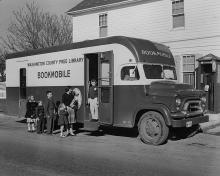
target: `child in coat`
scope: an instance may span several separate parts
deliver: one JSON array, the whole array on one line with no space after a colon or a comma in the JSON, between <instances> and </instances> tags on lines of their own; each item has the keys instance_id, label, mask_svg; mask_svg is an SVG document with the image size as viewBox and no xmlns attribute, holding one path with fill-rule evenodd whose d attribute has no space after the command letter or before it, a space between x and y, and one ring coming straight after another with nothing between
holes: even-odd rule
<instances>
[{"instance_id":1,"label":"child in coat","mask_svg":"<svg viewBox=\"0 0 220 176\"><path fill-rule=\"evenodd\" d=\"M64 127L67 127L68 125L68 117L67 119L68 113L66 107L64 104L65 103L61 103L58 108L58 116L59 114L58 124L60 127L60 137L66 137L66 135L64 135Z\"/></svg>"},{"instance_id":2,"label":"child in coat","mask_svg":"<svg viewBox=\"0 0 220 176\"><path fill-rule=\"evenodd\" d=\"M35 127L36 115L35 110L37 106L37 102L35 102L34 96L30 95L32 96L29 96L27 101L26 108L26 112L25 116L27 120L28 133L29 132L33 132L35 131Z\"/></svg>"},{"instance_id":3,"label":"child in coat","mask_svg":"<svg viewBox=\"0 0 220 176\"><path fill-rule=\"evenodd\" d=\"M36 108L37 125L37 133L40 134L44 132L45 118L44 107L42 101L40 101L39 100L38 105Z\"/></svg>"}]
</instances>

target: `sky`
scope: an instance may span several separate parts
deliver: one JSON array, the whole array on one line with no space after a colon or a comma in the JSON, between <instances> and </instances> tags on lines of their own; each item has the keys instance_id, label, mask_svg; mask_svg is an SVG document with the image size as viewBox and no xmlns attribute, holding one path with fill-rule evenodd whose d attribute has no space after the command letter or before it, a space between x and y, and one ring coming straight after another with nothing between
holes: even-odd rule
<instances>
[{"instance_id":1,"label":"sky","mask_svg":"<svg viewBox=\"0 0 220 176\"><path fill-rule=\"evenodd\" d=\"M13 20L13 13L12 15L13 10L16 11L25 6L26 2L30 2L34 1L35 2L43 9L52 13L53 14L62 15L60 14L65 14L65 12L69 10L75 6L77 4L83 0L0 0L0 37L4 37L6 34L6 32L11 20Z\"/></svg>"}]
</instances>

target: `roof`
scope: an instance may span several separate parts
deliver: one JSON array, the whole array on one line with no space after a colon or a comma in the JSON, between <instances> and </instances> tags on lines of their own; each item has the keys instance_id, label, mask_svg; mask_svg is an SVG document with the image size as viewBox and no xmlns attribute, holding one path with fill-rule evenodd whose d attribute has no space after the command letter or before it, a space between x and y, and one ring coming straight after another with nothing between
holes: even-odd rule
<instances>
[{"instance_id":1,"label":"roof","mask_svg":"<svg viewBox=\"0 0 220 176\"><path fill-rule=\"evenodd\" d=\"M211 54L208 54L196 60L200 62L203 61L210 61L215 60L216 61L220 61L220 58L210 53Z\"/></svg>"},{"instance_id":2,"label":"roof","mask_svg":"<svg viewBox=\"0 0 220 176\"><path fill-rule=\"evenodd\" d=\"M135 2L144 1L142 0L84 0L77 5L71 9L67 11L67 14L72 15L84 12L100 9L110 7L119 7L117 6L127 4ZM146 0L148 1L150 0Z\"/></svg>"},{"instance_id":3,"label":"roof","mask_svg":"<svg viewBox=\"0 0 220 176\"><path fill-rule=\"evenodd\" d=\"M103 6L106 5L120 2L124 1L128 1L126 0L83 0L83 1L68 11L75 11L82 10L95 7L99 6Z\"/></svg>"},{"instance_id":4,"label":"roof","mask_svg":"<svg viewBox=\"0 0 220 176\"><path fill-rule=\"evenodd\" d=\"M113 36L111 37L103 38L92 40L88 40L76 43L74 43L66 45L58 46L47 48L33 50L15 53L14 53L7 55L7 59L12 59L16 58L29 56L49 53L62 51L69 50L84 48L95 46L105 45L112 44L119 44L124 46L130 50L133 54L136 59L137 60L141 62L158 63L163 63L171 65L175 65L173 57L170 51L167 46L147 40L141 39L122 36Z\"/></svg>"}]
</instances>

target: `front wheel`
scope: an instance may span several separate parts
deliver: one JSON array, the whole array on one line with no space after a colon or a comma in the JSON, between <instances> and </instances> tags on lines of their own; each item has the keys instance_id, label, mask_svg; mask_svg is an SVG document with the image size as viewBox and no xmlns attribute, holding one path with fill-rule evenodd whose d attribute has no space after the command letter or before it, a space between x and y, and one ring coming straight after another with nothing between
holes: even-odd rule
<instances>
[{"instance_id":1,"label":"front wheel","mask_svg":"<svg viewBox=\"0 0 220 176\"><path fill-rule=\"evenodd\" d=\"M151 111L144 113L141 117L138 123L138 127L139 135L140 139L145 143L156 145L158 145L162 144L167 140L169 132L169 129L165 122L163 116L159 113L154 111Z\"/></svg>"}]
</instances>

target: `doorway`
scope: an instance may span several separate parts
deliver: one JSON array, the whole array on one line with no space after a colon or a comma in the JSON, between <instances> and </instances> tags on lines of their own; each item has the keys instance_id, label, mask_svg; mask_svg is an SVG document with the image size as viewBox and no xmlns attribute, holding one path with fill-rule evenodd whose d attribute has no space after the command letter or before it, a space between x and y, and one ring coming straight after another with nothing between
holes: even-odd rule
<instances>
[{"instance_id":1,"label":"doorway","mask_svg":"<svg viewBox=\"0 0 220 176\"><path fill-rule=\"evenodd\" d=\"M214 73L212 71L212 64L201 64L202 82L201 80L202 88L206 93L207 105L209 111L214 111L214 79L215 81L214 77Z\"/></svg>"},{"instance_id":2,"label":"doorway","mask_svg":"<svg viewBox=\"0 0 220 176\"><path fill-rule=\"evenodd\" d=\"M91 85L91 80L94 79L97 81L98 91L98 111L99 123L111 125L113 122L113 51L106 51L108 52L84 54L85 62L85 103L86 101L85 110L85 115L84 120L86 121L90 121L91 117L90 108L88 104L88 98L89 88Z\"/></svg>"},{"instance_id":3,"label":"doorway","mask_svg":"<svg viewBox=\"0 0 220 176\"><path fill-rule=\"evenodd\" d=\"M97 81L98 83L98 53L90 53L92 54L88 54L84 55L85 61L85 100L86 104L85 109L85 116L84 120L86 121L90 121L92 119L90 111L90 108L88 103L89 89L91 85L91 80L93 79Z\"/></svg>"},{"instance_id":4,"label":"doorway","mask_svg":"<svg viewBox=\"0 0 220 176\"><path fill-rule=\"evenodd\" d=\"M19 72L20 76L19 74L20 80L19 95L19 117L24 117L26 112L26 102L27 94L26 79L26 68L20 68L20 74Z\"/></svg>"}]
</instances>

